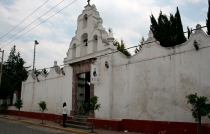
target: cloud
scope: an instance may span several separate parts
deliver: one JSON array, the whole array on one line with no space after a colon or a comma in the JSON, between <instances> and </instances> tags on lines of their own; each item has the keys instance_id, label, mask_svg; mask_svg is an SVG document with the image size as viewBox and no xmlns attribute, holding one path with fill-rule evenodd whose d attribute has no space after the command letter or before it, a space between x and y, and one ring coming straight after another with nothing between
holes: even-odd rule
<instances>
[{"instance_id":1,"label":"cloud","mask_svg":"<svg viewBox=\"0 0 210 134\"><path fill-rule=\"evenodd\" d=\"M208 8L206 7L204 8L202 8L201 11L203 11L207 12L208 10Z\"/></svg>"},{"instance_id":2,"label":"cloud","mask_svg":"<svg viewBox=\"0 0 210 134\"><path fill-rule=\"evenodd\" d=\"M193 4L200 3L205 1L207 0L186 0L188 1L180 0L175 0L171 1L177 6L179 6L183 5L181 6L186 5L186 6L191 3Z\"/></svg>"},{"instance_id":3,"label":"cloud","mask_svg":"<svg viewBox=\"0 0 210 134\"><path fill-rule=\"evenodd\" d=\"M38 25L39 26L20 38L3 48L7 57L13 45L17 45L17 51L20 51L21 55L27 63L27 65L32 65L33 61L33 52L34 40L38 40L40 44L37 46L36 57L36 67L41 69L53 66L54 59L58 61L58 64L62 64L72 38L75 36L75 31L77 27L77 18L82 12L87 2L85 1L77 1L42 24L40 25L39 24L72 2L73 0L65 1L35 22L17 36L16 37L20 36L24 33ZM135 46L139 43L139 39L143 36L147 39L150 26L150 17L151 13L157 18L159 15L160 10L167 15L170 13L175 13L177 4L182 6L183 11L188 6L187 3L197 3L198 6L205 1L203 0L196 0L188 1L178 0L163 2L152 0L141 1L139 0L108 0L104 1L96 0L91 0L91 4L95 4L103 20L103 25L107 30L110 26L114 31L114 37L119 40L123 39L127 47ZM33 1L33 0L17 0L12 2L2 1L0 3L0 26L1 24L0 36L4 35L6 32L10 30L41 5L46 1L40 0ZM49 10L61 1L49 1L42 7L7 36L0 40L2 42L9 37L13 35ZM190 19L185 13L182 16L183 27L189 26L194 28L197 23L204 24L204 21L198 20L197 18L194 20ZM12 42L11 38L7 43ZM130 53L134 53L132 49ZM192 12L190 10L186 12ZM195 8L191 10L197 9Z\"/></svg>"}]
</instances>

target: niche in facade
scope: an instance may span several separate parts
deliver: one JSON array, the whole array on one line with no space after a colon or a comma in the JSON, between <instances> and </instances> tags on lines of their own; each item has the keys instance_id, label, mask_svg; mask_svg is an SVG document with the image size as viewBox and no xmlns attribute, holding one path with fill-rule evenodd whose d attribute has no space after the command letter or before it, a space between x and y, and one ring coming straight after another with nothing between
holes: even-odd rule
<instances>
[{"instance_id":1,"label":"niche in facade","mask_svg":"<svg viewBox=\"0 0 210 134\"><path fill-rule=\"evenodd\" d=\"M86 13L83 18L83 29L87 27L88 18Z\"/></svg>"},{"instance_id":2,"label":"niche in facade","mask_svg":"<svg viewBox=\"0 0 210 134\"><path fill-rule=\"evenodd\" d=\"M81 42L80 49L81 47L80 55L83 56L87 54L88 40L88 35L89 34L85 33L81 36Z\"/></svg>"},{"instance_id":3,"label":"niche in facade","mask_svg":"<svg viewBox=\"0 0 210 134\"><path fill-rule=\"evenodd\" d=\"M73 44L72 49L72 58L75 58L76 56L76 44Z\"/></svg>"},{"instance_id":4,"label":"niche in facade","mask_svg":"<svg viewBox=\"0 0 210 134\"><path fill-rule=\"evenodd\" d=\"M93 37L93 52L96 52L98 48L97 49L98 45L98 37L99 36L95 35Z\"/></svg>"}]
</instances>

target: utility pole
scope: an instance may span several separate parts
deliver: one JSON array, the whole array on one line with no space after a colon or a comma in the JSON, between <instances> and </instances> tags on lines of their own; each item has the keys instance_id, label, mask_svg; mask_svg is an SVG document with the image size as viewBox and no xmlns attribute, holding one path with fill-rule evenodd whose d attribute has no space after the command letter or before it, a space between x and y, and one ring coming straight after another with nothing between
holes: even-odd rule
<instances>
[{"instance_id":1,"label":"utility pole","mask_svg":"<svg viewBox=\"0 0 210 134\"><path fill-rule=\"evenodd\" d=\"M35 55L36 45L40 44L36 41L38 40L35 40L34 47L34 52L33 65L33 74L35 70L34 71L35 63Z\"/></svg>"},{"instance_id":2,"label":"utility pole","mask_svg":"<svg viewBox=\"0 0 210 134\"><path fill-rule=\"evenodd\" d=\"M0 71L0 89L1 87L1 79L2 75L3 63L4 50L2 50L2 52L0 47L0 51L2 54L1 60Z\"/></svg>"}]
</instances>

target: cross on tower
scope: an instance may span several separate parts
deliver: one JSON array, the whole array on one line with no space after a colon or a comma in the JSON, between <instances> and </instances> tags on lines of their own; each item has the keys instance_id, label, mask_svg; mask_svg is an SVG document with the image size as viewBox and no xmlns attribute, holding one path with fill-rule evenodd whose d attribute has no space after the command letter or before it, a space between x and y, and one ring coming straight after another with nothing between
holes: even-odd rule
<instances>
[{"instance_id":1,"label":"cross on tower","mask_svg":"<svg viewBox=\"0 0 210 134\"><path fill-rule=\"evenodd\" d=\"M87 0L88 4L89 6L90 4L90 0Z\"/></svg>"}]
</instances>

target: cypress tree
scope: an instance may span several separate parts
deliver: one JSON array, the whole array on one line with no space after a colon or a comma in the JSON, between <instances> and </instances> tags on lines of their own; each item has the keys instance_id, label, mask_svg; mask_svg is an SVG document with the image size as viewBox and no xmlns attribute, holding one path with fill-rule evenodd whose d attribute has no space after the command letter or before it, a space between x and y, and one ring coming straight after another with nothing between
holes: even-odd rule
<instances>
[{"instance_id":1,"label":"cypress tree","mask_svg":"<svg viewBox=\"0 0 210 134\"><path fill-rule=\"evenodd\" d=\"M207 34L210 35L210 0L208 0L208 6L209 4L207 15L206 25L207 27Z\"/></svg>"},{"instance_id":2,"label":"cypress tree","mask_svg":"<svg viewBox=\"0 0 210 134\"><path fill-rule=\"evenodd\" d=\"M21 87L22 81L26 80L28 75L28 71L26 69L30 67L24 67L25 62L26 63L20 56L20 52L16 53L16 46L13 46L8 57L7 63L6 61L3 66L2 81L2 85L3 85L0 90L0 94L2 93L4 93L4 96L2 96L0 95L0 98L5 98L9 97L9 93L10 95L11 101L12 103L12 99L14 90L17 90L20 94L21 90ZM8 87L8 82L11 85L9 86Z\"/></svg>"},{"instance_id":3,"label":"cypress tree","mask_svg":"<svg viewBox=\"0 0 210 134\"><path fill-rule=\"evenodd\" d=\"M151 23L150 28L153 33L154 37L159 41L161 46L165 47L169 47L177 45L182 43L186 41L186 39L184 35L183 30L180 14L178 8L177 6L177 11L175 15L170 14L170 15L169 19L166 15L162 14L162 12L161 10L158 19L158 23L152 14L150 17Z\"/></svg>"},{"instance_id":4,"label":"cypress tree","mask_svg":"<svg viewBox=\"0 0 210 134\"><path fill-rule=\"evenodd\" d=\"M177 41L175 45L181 44L182 43L186 41L186 39L183 32L183 28L181 20L181 18L178 7L177 6L177 11L175 15L177 22L177 26L176 30L178 30L176 32L177 36L175 40Z\"/></svg>"},{"instance_id":5,"label":"cypress tree","mask_svg":"<svg viewBox=\"0 0 210 134\"><path fill-rule=\"evenodd\" d=\"M153 17L153 13L150 17L151 23L150 28L153 34L156 39L159 39L159 33L158 35L159 31L159 26L154 16Z\"/></svg>"}]
</instances>

